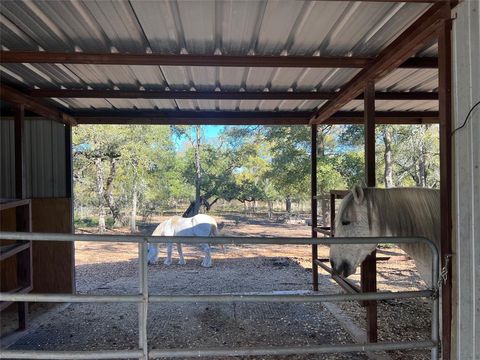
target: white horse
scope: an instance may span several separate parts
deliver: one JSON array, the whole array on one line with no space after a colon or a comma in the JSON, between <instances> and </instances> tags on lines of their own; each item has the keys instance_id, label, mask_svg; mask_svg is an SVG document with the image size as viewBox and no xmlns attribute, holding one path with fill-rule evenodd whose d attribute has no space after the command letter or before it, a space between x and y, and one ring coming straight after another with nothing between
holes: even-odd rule
<instances>
[{"instance_id":1,"label":"white horse","mask_svg":"<svg viewBox=\"0 0 480 360\"><path fill-rule=\"evenodd\" d=\"M217 224L214 218L203 214L199 214L189 218L174 216L158 225L151 236L198 236L202 237L217 236L218 234ZM148 264L154 264L157 262L158 254L158 244L148 244ZM201 245L205 255L201 265L204 267L212 267L212 262L209 244L201 244ZM167 245L167 257L163 264L167 265L171 265L172 261L172 249L173 245L171 241ZM186 264L183 254L182 245L177 242L177 248L179 256L179 264L182 265Z\"/></svg>"},{"instance_id":2,"label":"white horse","mask_svg":"<svg viewBox=\"0 0 480 360\"><path fill-rule=\"evenodd\" d=\"M438 190L418 188L396 188L390 189L364 188L356 186L343 200L340 206L336 220L335 229L335 236L340 237L412 236L424 237L432 241L439 247L440 241L440 196ZM357 244L335 244L330 246L330 261L334 272L346 277L355 273L356 269L367 256L376 248L376 244L369 245ZM431 253L427 245L415 243L397 245L413 259L421 277L428 286L432 286L432 262Z\"/></svg>"}]
</instances>

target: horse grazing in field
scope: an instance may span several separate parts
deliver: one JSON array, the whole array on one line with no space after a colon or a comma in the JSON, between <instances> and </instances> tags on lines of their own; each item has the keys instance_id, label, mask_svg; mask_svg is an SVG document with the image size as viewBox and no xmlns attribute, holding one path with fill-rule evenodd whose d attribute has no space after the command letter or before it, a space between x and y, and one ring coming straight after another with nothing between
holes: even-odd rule
<instances>
[{"instance_id":1,"label":"horse grazing in field","mask_svg":"<svg viewBox=\"0 0 480 360\"><path fill-rule=\"evenodd\" d=\"M438 246L440 242L440 195L438 190L418 188L395 188L391 189L363 188L356 185L351 192L344 198L340 206L336 220L335 231L335 237L374 237L378 236L419 237L424 237L432 241ZM354 273L361 262L376 248L376 244L367 245L363 244L333 244L330 248L330 261L334 272L346 277ZM432 285L432 260L431 253L427 245L418 243L397 244L403 250L413 259L422 279L430 286Z\"/></svg>"},{"instance_id":2,"label":"horse grazing in field","mask_svg":"<svg viewBox=\"0 0 480 360\"><path fill-rule=\"evenodd\" d=\"M174 216L158 225L151 236L198 236L202 237L217 236L218 234L217 224L214 218L203 214L199 214L189 218ZM158 244L148 244L148 264L153 264L157 262L158 254ZM205 255L201 265L204 267L212 267L212 262L209 244L206 243L201 245ZM167 265L171 265L172 261L172 251L173 245L170 241L167 245L167 257L163 264ZM179 256L179 264L182 265L186 264L183 254L182 245L177 242L177 248Z\"/></svg>"}]
</instances>

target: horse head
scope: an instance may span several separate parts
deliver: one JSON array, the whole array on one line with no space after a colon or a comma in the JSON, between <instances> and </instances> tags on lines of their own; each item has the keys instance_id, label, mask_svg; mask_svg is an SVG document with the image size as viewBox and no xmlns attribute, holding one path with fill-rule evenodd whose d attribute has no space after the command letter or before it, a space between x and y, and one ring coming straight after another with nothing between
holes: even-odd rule
<instances>
[{"instance_id":1,"label":"horse head","mask_svg":"<svg viewBox=\"0 0 480 360\"><path fill-rule=\"evenodd\" d=\"M348 195L343 200L341 204L336 218L335 229L335 237L357 237L380 236L379 232L372 225L372 214L369 199L366 199L366 190L357 184ZM376 244L332 244L330 247L330 260L333 272L346 277L355 273L357 268L366 257L376 248Z\"/></svg>"}]
</instances>

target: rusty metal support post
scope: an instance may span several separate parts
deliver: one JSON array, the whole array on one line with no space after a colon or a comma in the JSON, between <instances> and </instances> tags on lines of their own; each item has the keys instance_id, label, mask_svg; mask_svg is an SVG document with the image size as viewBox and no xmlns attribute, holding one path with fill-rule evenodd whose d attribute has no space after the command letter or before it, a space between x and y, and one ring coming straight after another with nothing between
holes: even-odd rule
<instances>
[{"instance_id":1,"label":"rusty metal support post","mask_svg":"<svg viewBox=\"0 0 480 360\"><path fill-rule=\"evenodd\" d=\"M438 31L439 75L439 105L440 127L440 181L441 223L441 265L447 269L448 275L442 287L442 359L447 360L451 359L451 331L452 309L452 262L447 260L451 256L452 250L452 147L452 139L451 141L452 123L451 80L452 76L451 69L452 65L451 52L451 31L450 8L445 5L445 18L449 19L441 22Z\"/></svg>"},{"instance_id":2,"label":"rusty metal support post","mask_svg":"<svg viewBox=\"0 0 480 360\"><path fill-rule=\"evenodd\" d=\"M373 188L376 184L375 171L375 86L373 82L368 82L365 88L364 95L364 123L365 145L365 169L366 185ZM373 292L377 290L376 279L376 251L373 251L364 261L361 266L361 287L363 292ZM365 303L367 314L367 338L368 342L377 342L378 338L377 333L377 301L367 301Z\"/></svg>"},{"instance_id":3,"label":"rusty metal support post","mask_svg":"<svg viewBox=\"0 0 480 360\"><path fill-rule=\"evenodd\" d=\"M15 141L14 145L15 153L15 197L18 199L26 199L26 194L25 156L25 121L24 116L25 110L24 105L14 105L14 131ZM30 246L16 255L16 274L18 287L27 287L32 285L32 270L31 266L32 262L32 245L30 242ZM30 216L30 206L20 206L16 208L16 231L31 231ZM26 330L28 319L28 302L18 302L18 322L20 330Z\"/></svg>"},{"instance_id":4,"label":"rusty metal support post","mask_svg":"<svg viewBox=\"0 0 480 360\"><path fill-rule=\"evenodd\" d=\"M74 234L74 200L73 181L72 138L72 126L65 124L64 129L64 136L65 158L65 197L69 200L70 216L70 227L69 232ZM75 270L75 248L74 244L69 244L70 246L71 262L72 266L71 275L71 292L74 293L76 292L76 283L75 279L76 275Z\"/></svg>"},{"instance_id":5,"label":"rusty metal support post","mask_svg":"<svg viewBox=\"0 0 480 360\"><path fill-rule=\"evenodd\" d=\"M311 213L312 217L311 226L311 230L312 238L317 238L318 216L317 181L317 125L312 125L311 128ZM313 290L318 292L318 266L316 260L318 257L318 245L312 243L312 274Z\"/></svg>"},{"instance_id":6,"label":"rusty metal support post","mask_svg":"<svg viewBox=\"0 0 480 360\"><path fill-rule=\"evenodd\" d=\"M337 195L335 194L330 193L330 237L334 237L335 231L335 222L336 212L335 214L336 208L336 201Z\"/></svg>"}]
</instances>

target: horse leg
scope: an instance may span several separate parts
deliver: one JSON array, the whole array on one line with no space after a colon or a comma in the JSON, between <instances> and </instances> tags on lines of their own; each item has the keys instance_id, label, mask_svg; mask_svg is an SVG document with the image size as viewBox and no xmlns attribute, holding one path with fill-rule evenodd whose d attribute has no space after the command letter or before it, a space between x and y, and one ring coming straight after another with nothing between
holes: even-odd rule
<instances>
[{"instance_id":1,"label":"horse leg","mask_svg":"<svg viewBox=\"0 0 480 360\"><path fill-rule=\"evenodd\" d=\"M154 264L157 262L158 254L158 244L148 244L148 249L147 254L148 264Z\"/></svg>"},{"instance_id":2,"label":"horse leg","mask_svg":"<svg viewBox=\"0 0 480 360\"><path fill-rule=\"evenodd\" d=\"M177 249L179 256L179 265L185 265L186 263L185 259L184 258L182 247L181 243L177 243Z\"/></svg>"},{"instance_id":3,"label":"horse leg","mask_svg":"<svg viewBox=\"0 0 480 360\"><path fill-rule=\"evenodd\" d=\"M172 254L173 244L170 242L168 242L167 245L167 257L165 261L164 260L164 264L168 266L172 264Z\"/></svg>"},{"instance_id":4,"label":"horse leg","mask_svg":"<svg viewBox=\"0 0 480 360\"><path fill-rule=\"evenodd\" d=\"M201 266L206 267L210 267L212 266L212 262L210 248L208 244L201 244L203 250L205 254L204 258L201 264Z\"/></svg>"}]
</instances>

